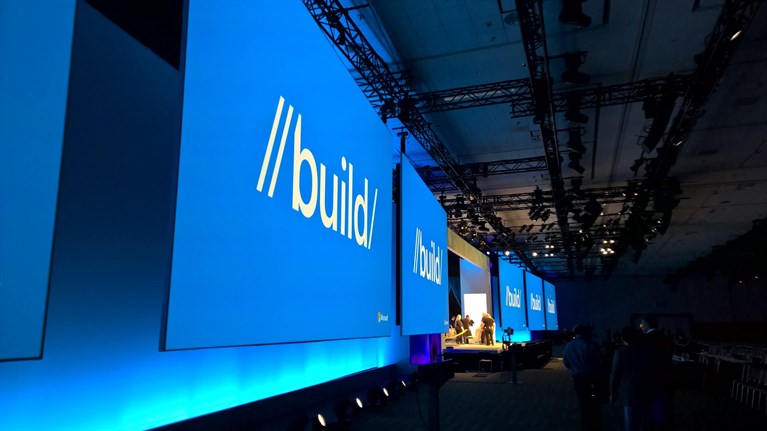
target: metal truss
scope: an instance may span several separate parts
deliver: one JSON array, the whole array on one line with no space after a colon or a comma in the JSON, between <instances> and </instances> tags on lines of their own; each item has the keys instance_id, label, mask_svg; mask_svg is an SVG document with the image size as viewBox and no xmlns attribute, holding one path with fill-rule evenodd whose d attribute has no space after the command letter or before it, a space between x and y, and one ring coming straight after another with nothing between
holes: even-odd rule
<instances>
[{"instance_id":1,"label":"metal truss","mask_svg":"<svg viewBox=\"0 0 767 431\"><path fill-rule=\"evenodd\" d=\"M535 206L554 207L555 203L552 191L548 190L541 193L542 199L537 202L533 193L527 193L505 194L482 196L479 202L481 205L491 207L493 211L507 211L531 209ZM574 197L573 204L580 204L584 203L593 197L598 200L600 204L618 203L622 203L626 200L626 196L631 188L627 186L621 186L619 187L590 188L581 190L580 196ZM443 207L447 209L457 208L461 208L465 199L462 197L447 198L442 200Z\"/></svg>"},{"instance_id":2,"label":"metal truss","mask_svg":"<svg viewBox=\"0 0 767 431\"><path fill-rule=\"evenodd\" d=\"M532 103L532 94L529 78L525 78L500 82L418 94L414 95L421 112L435 112L500 104L509 104L513 107L519 105L528 105Z\"/></svg>"},{"instance_id":3,"label":"metal truss","mask_svg":"<svg viewBox=\"0 0 767 431\"><path fill-rule=\"evenodd\" d=\"M565 202L565 191L561 171L556 126L554 122L554 105L552 99L551 81L548 62L548 55L546 43L541 0L515 0L532 87L532 93L535 104L535 122L539 124L548 169L550 177L552 197L555 205L555 211L562 238L564 252L567 257L568 269L571 277L574 273L569 232L569 227L567 223L568 211Z\"/></svg>"},{"instance_id":4,"label":"metal truss","mask_svg":"<svg viewBox=\"0 0 767 431\"><path fill-rule=\"evenodd\" d=\"M512 118L534 116L536 107L529 78L520 79L417 94L412 95L421 113L454 110L500 104L509 104L512 109L510 113ZM563 112L567 110L568 98L577 97L581 102L581 109L586 109L642 102L649 98L661 96L665 85L672 84L678 90L678 96L682 96L692 80L693 74L677 74L664 77L650 78L629 83L581 88L553 93L552 98L555 112Z\"/></svg>"},{"instance_id":5,"label":"metal truss","mask_svg":"<svg viewBox=\"0 0 767 431\"><path fill-rule=\"evenodd\" d=\"M322 30L360 75L359 79L364 83L363 91L367 94L400 107L399 117L407 129L421 144L437 164L454 183L457 188L468 195L474 193L473 189L466 183L456 169L457 163L444 145L432 130L429 124L417 110L411 108L406 111L402 108L409 104L411 89L403 80L390 70L387 64L375 51L354 22L349 16L348 12L338 0L304 0L303 3Z\"/></svg>"},{"instance_id":6,"label":"metal truss","mask_svg":"<svg viewBox=\"0 0 767 431\"><path fill-rule=\"evenodd\" d=\"M547 170L544 156L541 156L526 158L479 163L464 164L457 167L459 172L467 182L476 183L476 177L485 177L493 175L502 175L542 171ZM421 177L431 190L445 192L455 189L451 181L440 168L436 167L425 166L417 169Z\"/></svg>"},{"instance_id":7,"label":"metal truss","mask_svg":"<svg viewBox=\"0 0 767 431\"><path fill-rule=\"evenodd\" d=\"M458 170L459 165L432 129L430 125L414 105L411 95L413 92L403 75L394 73L372 47L350 16L348 12L338 0L303 0L304 5L325 34L359 74L359 78L364 82L362 89L365 94L382 101L385 105L396 107L397 117L413 137L417 140L459 191L468 197L472 203L480 193L475 185L468 184ZM497 232L506 229L500 218L480 206L475 207ZM509 247L520 247L512 242ZM521 259L526 259L523 254L519 253Z\"/></svg>"},{"instance_id":8,"label":"metal truss","mask_svg":"<svg viewBox=\"0 0 767 431\"><path fill-rule=\"evenodd\" d=\"M682 145L688 137L699 118L703 115L705 106L715 90L743 37L742 33L746 30L757 13L762 0L728 0L725 4L712 32L707 38L706 47L696 60L698 65L686 90L681 106L668 131L662 148L659 152L659 160L647 174L647 179L662 178L667 176L677 157ZM741 32L740 36L733 39L736 32Z\"/></svg>"}]
</instances>

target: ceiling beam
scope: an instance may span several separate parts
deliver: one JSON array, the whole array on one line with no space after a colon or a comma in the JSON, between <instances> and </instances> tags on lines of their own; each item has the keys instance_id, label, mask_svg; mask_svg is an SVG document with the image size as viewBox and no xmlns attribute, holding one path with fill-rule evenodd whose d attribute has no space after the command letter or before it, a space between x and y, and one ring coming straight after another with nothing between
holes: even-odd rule
<instances>
[{"instance_id":1,"label":"ceiling beam","mask_svg":"<svg viewBox=\"0 0 767 431\"><path fill-rule=\"evenodd\" d=\"M458 170L458 163L432 129L430 124L416 107L411 96L413 91L400 74L395 74L388 65L372 47L356 24L349 16L349 11L337 0L303 0L304 5L323 32L360 75L364 82L363 90L366 94L373 95L385 105L396 107L397 117L408 131L422 146L458 190L470 199L470 205L476 205L475 209L498 231L506 230L501 219L482 207L473 203L481 192L474 184L468 184ZM512 241L507 246L516 250L523 246ZM387 113L379 111L385 122ZM523 253L519 253L522 260L526 259ZM532 264L527 258L526 263Z\"/></svg>"},{"instance_id":2,"label":"ceiling beam","mask_svg":"<svg viewBox=\"0 0 767 431\"><path fill-rule=\"evenodd\" d=\"M457 169L467 182L475 184L478 177L485 177L496 175L509 175L521 173L545 171L547 170L545 157L541 156L525 158L494 161L459 165ZM450 180L439 167L429 166L425 166L417 169L421 177L431 190L437 192L446 192L455 190Z\"/></svg>"},{"instance_id":3,"label":"ceiling beam","mask_svg":"<svg viewBox=\"0 0 767 431\"><path fill-rule=\"evenodd\" d=\"M546 159L550 177L551 187L564 252L567 257L567 265L570 276L574 276L574 270L568 222L568 210L565 203L565 190L561 172L556 126L554 120L554 106L552 97L551 80L548 62L548 56L543 18L542 1L538 0L515 0L530 78L533 98L536 107L534 121L539 125Z\"/></svg>"}]
</instances>

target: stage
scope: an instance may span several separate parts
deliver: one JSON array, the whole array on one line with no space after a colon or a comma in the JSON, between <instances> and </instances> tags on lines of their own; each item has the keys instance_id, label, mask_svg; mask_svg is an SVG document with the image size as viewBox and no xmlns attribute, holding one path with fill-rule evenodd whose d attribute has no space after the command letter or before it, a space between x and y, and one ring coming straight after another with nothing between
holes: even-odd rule
<instances>
[{"instance_id":1,"label":"stage","mask_svg":"<svg viewBox=\"0 0 767 431\"><path fill-rule=\"evenodd\" d=\"M488 346L483 344L457 344L446 340L443 351L444 359L452 361L456 372L467 372L472 371L489 372L510 371L516 362L516 368L536 368L544 365L551 357L551 344L550 340L544 340L521 343L512 343L509 349L504 350L503 342L497 342L493 345Z\"/></svg>"},{"instance_id":2,"label":"stage","mask_svg":"<svg viewBox=\"0 0 767 431\"><path fill-rule=\"evenodd\" d=\"M502 343L498 342L494 345L489 346L482 344L462 344L448 343L446 342L444 351L454 350L452 351L469 352L498 353L497 354L501 353L503 345Z\"/></svg>"}]
</instances>

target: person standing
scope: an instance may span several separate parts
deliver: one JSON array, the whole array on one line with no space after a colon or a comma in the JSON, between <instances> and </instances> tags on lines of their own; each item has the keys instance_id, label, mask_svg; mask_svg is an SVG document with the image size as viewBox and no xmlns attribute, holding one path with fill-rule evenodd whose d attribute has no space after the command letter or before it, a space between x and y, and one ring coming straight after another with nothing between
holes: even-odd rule
<instances>
[{"instance_id":1,"label":"person standing","mask_svg":"<svg viewBox=\"0 0 767 431\"><path fill-rule=\"evenodd\" d=\"M640 339L643 348L647 350L646 359L648 370L649 400L649 418L652 424L652 429L663 430L673 430L673 398L672 375L673 340L658 329L657 319L652 316L641 319L640 326L643 333Z\"/></svg>"},{"instance_id":2,"label":"person standing","mask_svg":"<svg viewBox=\"0 0 767 431\"><path fill-rule=\"evenodd\" d=\"M623 402L625 431L634 431L647 430L649 413L649 368L647 360L647 350L639 343L640 332L632 326L626 326L620 333L624 346L617 349L614 354L610 382L610 402L615 403L619 400Z\"/></svg>"},{"instance_id":3,"label":"person standing","mask_svg":"<svg viewBox=\"0 0 767 431\"><path fill-rule=\"evenodd\" d=\"M471 327L474 326L474 322L470 317L468 314L464 317L463 321L463 326L466 331L464 335L464 342L468 344L472 333L471 331Z\"/></svg>"},{"instance_id":4,"label":"person standing","mask_svg":"<svg viewBox=\"0 0 767 431\"><path fill-rule=\"evenodd\" d=\"M563 363L569 370L571 374L580 412L581 425L584 431L593 431L601 429L600 402L597 397L595 391L599 385L600 369L602 362L602 356L598 346L591 338L592 329L589 325L578 324L573 329L574 339L566 344L563 354Z\"/></svg>"},{"instance_id":5,"label":"person standing","mask_svg":"<svg viewBox=\"0 0 767 431\"><path fill-rule=\"evenodd\" d=\"M494 332L495 322L491 315L487 313L483 313L481 328L482 329L481 336L482 337L481 341L488 346L490 345L494 345Z\"/></svg>"},{"instance_id":6,"label":"person standing","mask_svg":"<svg viewBox=\"0 0 767 431\"><path fill-rule=\"evenodd\" d=\"M456 316L455 320L454 325L456 336L456 343L458 344L462 344L465 334L465 328L464 328L462 319L460 314Z\"/></svg>"}]
</instances>

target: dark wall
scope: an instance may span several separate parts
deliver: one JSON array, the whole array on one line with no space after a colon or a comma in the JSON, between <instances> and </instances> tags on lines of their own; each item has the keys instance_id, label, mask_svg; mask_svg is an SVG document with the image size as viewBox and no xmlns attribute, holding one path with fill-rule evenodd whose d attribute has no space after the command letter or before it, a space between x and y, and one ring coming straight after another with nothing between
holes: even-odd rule
<instances>
[{"instance_id":1,"label":"dark wall","mask_svg":"<svg viewBox=\"0 0 767 431\"><path fill-rule=\"evenodd\" d=\"M709 328L692 336L705 336L711 333L711 328L739 327L738 331L742 332L748 327L757 327L767 322L767 286L764 280L751 278L739 283L731 283L729 278L721 277L707 278L702 274L681 279L678 284L666 284L662 277L614 277L607 281L597 280L590 282L557 282L557 290L561 328L570 328L578 322L593 323L596 335L602 334L607 329L619 329L630 322L631 314L689 315L697 326ZM727 336L729 330L721 329L718 335ZM730 334L741 338L742 334Z\"/></svg>"}]
</instances>

